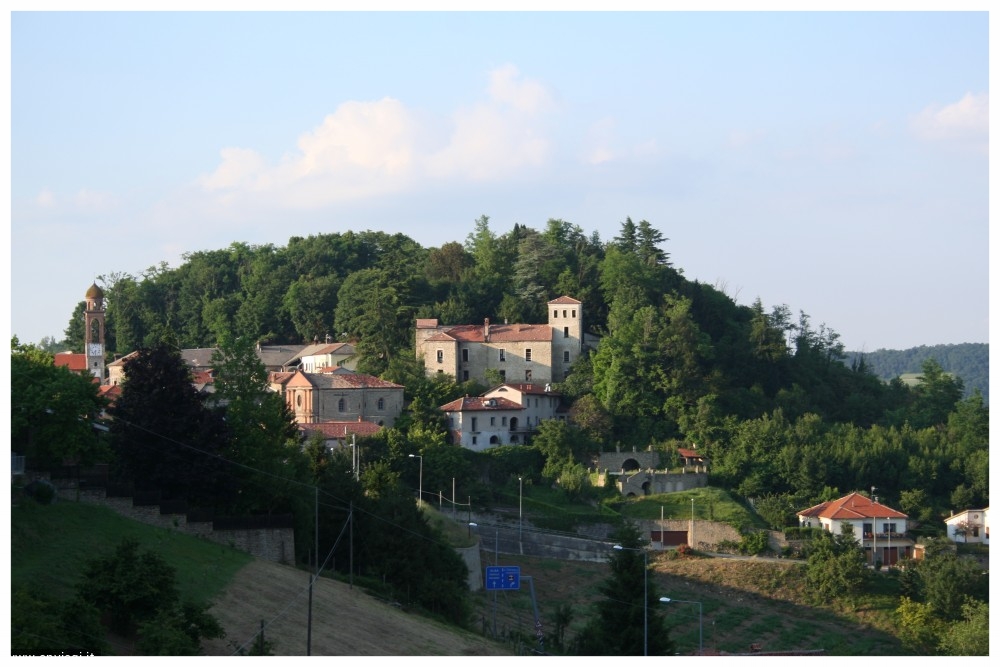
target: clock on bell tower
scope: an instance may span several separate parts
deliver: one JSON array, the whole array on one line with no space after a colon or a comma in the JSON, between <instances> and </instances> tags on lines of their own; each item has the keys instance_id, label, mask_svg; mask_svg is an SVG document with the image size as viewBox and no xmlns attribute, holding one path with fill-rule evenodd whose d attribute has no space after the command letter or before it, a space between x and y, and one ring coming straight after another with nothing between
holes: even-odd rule
<instances>
[{"instance_id":1,"label":"clock on bell tower","mask_svg":"<svg viewBox=\"0 0 1000 667\"><path fill-rule=\"evenodd\" d=\"M88 371L103 384L105 380L105 311L103 301L103 291L95 283L86 291L85 300L84 320L85 326L85 349Z\"/></svg>"}]
</instances>

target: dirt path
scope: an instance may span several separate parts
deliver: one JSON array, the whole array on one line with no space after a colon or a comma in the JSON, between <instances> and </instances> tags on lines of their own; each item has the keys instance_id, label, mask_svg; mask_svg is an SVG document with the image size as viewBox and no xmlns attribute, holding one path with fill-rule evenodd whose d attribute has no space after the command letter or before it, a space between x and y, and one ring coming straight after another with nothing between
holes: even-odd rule
<instances>
[{"instance_id":1,"label":"dirt path","mask_svg":"<svg viewBox=\"0 0 1000 667\"><path fill-rule=\"evenodd\" d=\"M453 628L403 611L368 596L359 588L322 578L314 588L312 609L311 656L473 656L510 655L503 646L471 633L460 633ZM227 631L224 639L204 643L205 655L233 655L237 646L252 640L264 619L266 640L273 643L273 654L284 656L307 656L308 614L309 602L307 573L287 566L256 560L239 572L225 593L210 610Z\"/></svg>"}]
</instances>

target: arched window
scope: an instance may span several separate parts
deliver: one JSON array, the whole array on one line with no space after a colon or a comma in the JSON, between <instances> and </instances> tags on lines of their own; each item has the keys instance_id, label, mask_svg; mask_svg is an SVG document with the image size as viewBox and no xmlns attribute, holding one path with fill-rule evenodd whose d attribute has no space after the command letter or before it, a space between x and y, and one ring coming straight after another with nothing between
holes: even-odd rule
<instances>
[{"instance_id":1,"label":"arched window","mask_svg":"<svg viewBox=\"0 0 1000 667\"><path fill-rule=\"evenodd\" d=\"M385 402L384 398L379 398L377 404L377 409L382 412L385 408Z\"/></svg>"},{"instance_id":2,"label":"arched window","mask_svg":"<svg viewBox=\"0 0 1000 667\"><path fill-rule=\"evenodd\" d=\"M345 410L345 402L343 398L338 399L338 411L340 412L344 412Z\"/></svg>"}]
</instances>

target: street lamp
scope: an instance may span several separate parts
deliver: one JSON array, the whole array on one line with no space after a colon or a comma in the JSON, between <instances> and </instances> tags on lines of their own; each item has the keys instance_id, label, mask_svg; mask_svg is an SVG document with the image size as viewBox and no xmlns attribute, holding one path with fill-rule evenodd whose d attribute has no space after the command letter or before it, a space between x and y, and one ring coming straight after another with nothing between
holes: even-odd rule
<instances>
[{"instance_id":1,"label":"street lamp","mask_svg":"<svg viewBox=\"0 0 1000 667\"><path fill-rule=\"evenodd\" d=\"M644 656L648 656L648 559L646 549L633 548L625 547L619 544L617 544L612 547L617 550L625 550L638 551L642 553L644 558L644 596L643 600L644 612Z\"/></svg>"},{"instance_id":2,"label":"street lamp","mask_svg":"<svg viewBox=\"0 0 1000 667\"><path fill-rule=\"evenodd\" d=\"M419 458L419 476L418 499L418 508L422 501L422 455L409 454L410 458Z\"/></svg>"},{"instance_id":3,"label":"street lamp","mask_svg":"<svg viewBox=\"0 0 1000 667\"><path fill-rule=\"evenodd\" d=\"M518 478L519 482L519 544L522 540L523 507L523 479L520 475ZM523 545L522 547L522 555L523 553Z\"/></svg>"},{"instance_id":4,"label":"street lamp","mask_svg":"<svg viewBox=\"0 0 1000 667\"><path fill-rule=\"evenodd\" d=\"M691 519L689 535L690 546L693 550L695 547L694 535L695 503L695 499L692 495L691 502Z\"/></svg>"},{"instance_id":5,"label":"street lamp","mask_svg":"<svg viewBox=\"0 0 1000 667\"><path fill-rule=\"evenodd\" d=\"M699 609L699 655L703 655L703 626L702 603L701 601L689 601L673 599L668 597L660 597L660 603L680 603L697 604Z\"/></svg>"}]
</instances>

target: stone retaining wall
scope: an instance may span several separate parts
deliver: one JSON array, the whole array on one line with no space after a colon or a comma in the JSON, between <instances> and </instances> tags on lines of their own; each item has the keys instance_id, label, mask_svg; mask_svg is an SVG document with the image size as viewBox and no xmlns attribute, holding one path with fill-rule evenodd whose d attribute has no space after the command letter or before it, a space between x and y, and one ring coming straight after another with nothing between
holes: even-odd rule
<instances>
[{"instance_id":1,"label":"stone retaining wall","mask_svg":"<svg viewBox=\"0 0 1000 667\"><path fill-rule=\"evenodd\" d=\"M244 551L265 560L287 564L294 564L294 528L215 529L212 522L188 522L186 514L162 514L159 506L135 506L132 498L107 497L104 489L78 489L73 483L53 481L57 488L59 499L77 501L106 507L120 515L136 521L198 537Z\"/></svg>"}]
</instances>

